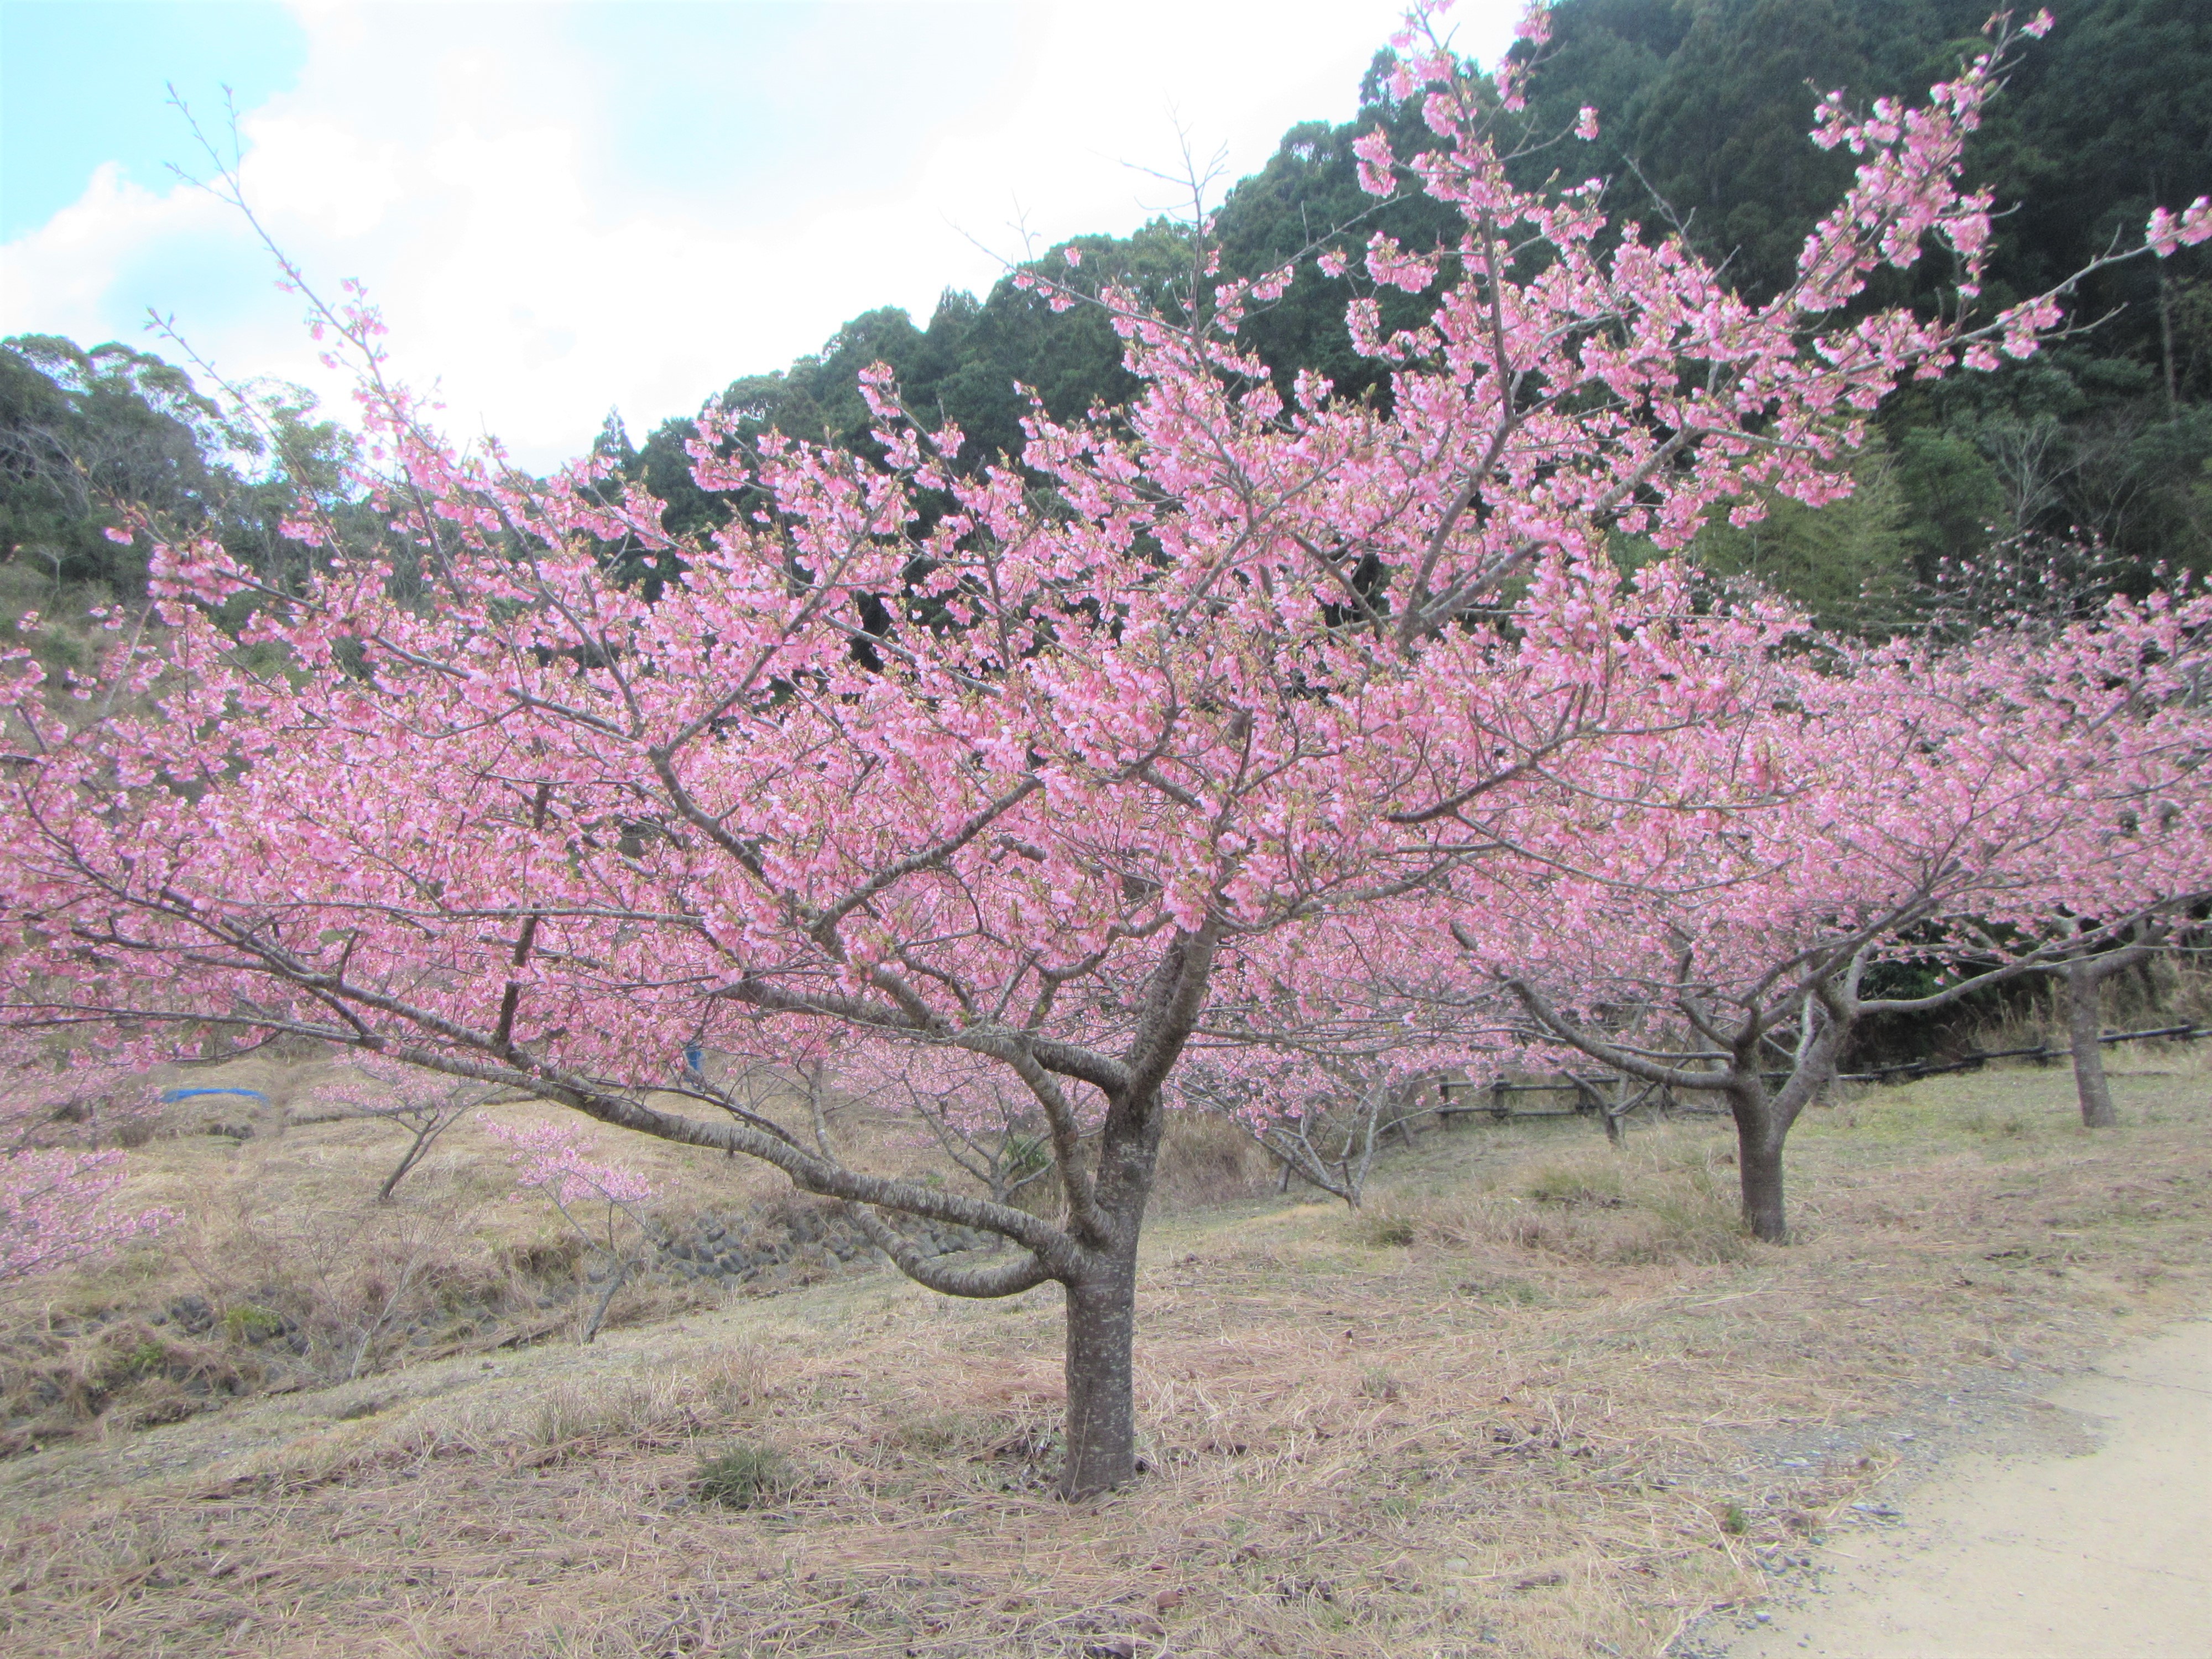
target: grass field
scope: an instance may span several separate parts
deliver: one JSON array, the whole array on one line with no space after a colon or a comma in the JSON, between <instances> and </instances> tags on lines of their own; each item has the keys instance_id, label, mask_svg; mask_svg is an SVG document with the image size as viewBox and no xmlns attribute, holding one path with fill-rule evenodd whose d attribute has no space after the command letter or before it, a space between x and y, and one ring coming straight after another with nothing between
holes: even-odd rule
<instances>
[{"instance_id":1,"label":"grass field","mask_svg":"<svg viewBox=\"0 0 2212 1659\"><path fill-rule=\"evenodd\" d=\"M2188 1051L2142 1045L2114 1057L2119 1131L2081 1132L2064 1071L1992 1071L1861 1094L1814 1110L1793 1139L1794 1243L1754 1245L1734 1229L1729 1139L1703 1121L1639 1128L1617 1154L1587 1125L1460 1125L1389 1154L1364 1212L1264 1194L1205 1205L1196 1181L1148 1227L1137 1357L1146 1474L1133 1490L1073 1507L1049 1497L1060 1364L1055 1291L981 1305L939 1299L885 1273L794 1272L775 1295L646 1292L596 1345L490 1346L541 1315L526 1266L545 1243L544 1218L496 1200L497 1170L465 1135L386 1217L367 1204L391 1139L356 1125L153 1142L140 1180L192 1212L170 1252L21 1291L4 1310L14 1375L96 1364L127 1319L198 1274L222 1340L246 1354L256 1333L216 1303L331 1261L373 1235L388 1265L409 1237L473 1338L391 1351L350 1381L337 1380L343 1340L269 1361L215 1410L204 1389L167 1420L128 1384L70 1422L57 1403L0 1469L0 1647L23 1656L1083 1655L1654 1656L1703 1644L1706 1614L1755 1607L1844 1508L1961 1412L2002 1418L2014 1394L2116 1339L2212 1304L2212 1078ZM637 1149L672 1194L773 1190L768 1176L666 1147ZM1215 1196L1253 1186L1214 1148Z\"/></svg>"}]
</instances>

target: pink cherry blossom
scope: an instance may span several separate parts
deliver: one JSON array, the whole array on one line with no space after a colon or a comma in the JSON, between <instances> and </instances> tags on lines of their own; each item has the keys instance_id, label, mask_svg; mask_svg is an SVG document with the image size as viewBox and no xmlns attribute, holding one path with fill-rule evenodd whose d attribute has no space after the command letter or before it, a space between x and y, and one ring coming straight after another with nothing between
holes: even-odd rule
<instances>
[{"instance_id":1,"label":"pink cherry blossom","mask_svg":"<svg viewBox=\"0 0 2212 1659\"><path fill-rule=\"evenodd\" d=\"M43 1045L0 1032L0 1280L47 1272L80 1260L101 1257L157 1231L174 1218L166 1208L118 1208L112 1200L125 1179L127 1153L97 1148L100 1139L153 1109L154 1097L137 1066L96 1051L79 1054L75 1065L58 1070Z\"/></svg>"},{"instance_id":2,"label":"pink cherry blossom","mask_svg":"<svg viewBox=\"0 0 2212 1659\"><path fill-rule=\"evenodd\" d=\"M2164 206L2154 210L2146 229L2146 240L2159 258L2168 258L2183 246L2193 246L2212 238L2212 198L2201 196L2190 204L2178 218Z\"/></svg>"},{"instance_id":3,"label":"pink cherry blossom","mask_svg":"<svg viewBox=\"0 0 2212 1659\"><path fill-rule=\"evenodd\" d=\"M570 1125L540 1123L515 1127L480 1114L480 1120L488 1134L510 1146L509 1161L517 1168L517 1183L521 1188L538 1191L562 1209L597 1196L612 1204L627 1206L643 1203L653 1196L654 1188L642 1176L619 1164L593 1157L580 1141L575 1128Z\"/></svg>"}]
</instances>

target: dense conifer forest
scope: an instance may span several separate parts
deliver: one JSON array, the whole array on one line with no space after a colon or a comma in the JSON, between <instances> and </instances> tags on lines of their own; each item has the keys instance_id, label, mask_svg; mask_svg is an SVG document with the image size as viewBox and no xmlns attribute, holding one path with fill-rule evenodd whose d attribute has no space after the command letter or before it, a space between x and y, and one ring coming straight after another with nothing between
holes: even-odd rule
<instances>
[{"instance_id":1,"label":"dense conifer forest","mask_svg":"<svg viewBox=\"0 0 2212 1659\"><path fill-rule=\"evenodd\" d=\"M1709 529L1697 553L1717 576L1755 576L1830 623L1880 632L1946 612L2021 603L2077 608L2177 569L2212 568L2212 248L2112 271L2078 295L2073 336L1994 375L1955 376L1891 399L1854 467L1859 488L1847 503L1816 513L1784 501L1755 527ZM1613 222L1672 226L1729 268L1754 301L1782 284L1817 213L1847 183L1853 159L1807 141L1819 94L1839 86L1854 102L1911 93L1945 74L1977 36L1990 0L1562 0L1524 112L1523 183L1601 177ZM206 529L276 577L302 557L281 531L285 501L302 485L329 502L343 495L348 434L291 389L263 395L260 421L244 423L179 368L132 347L21 336L0 345L0 596L9 616L139 591L138 555L105 538L112 499L131 499ZM1970 169L2008 209L1984 303L1992 312L2084 264L2160 203L2173 208L2212 188L2212 14L2192 0L2056 0L2057 29L2029 55L1970 154ZM1125 402L1133 387L1103 312L1081 306L1056 312L1013 270L981 296L950 290L924 322L890 307L851 319L811 357L733 379L722 396L741 430L869 444L857 372L885 361L924 422L957 422L970 467L1018 457L1029 393L1057 417ZM1194 257L1200 235L1231 277L1384 232L1418 249L1443 230L1439 205L1414 191L1379 204L1359 189L1352 141L1382 125L1402 157L1423 147L1420 111L1389 97L1386 52L1370 68L1354 120L1293 126L1264 167L1231 186L1204 230L1162 218L1125 237L1084 236L1044 252L1038 264L1064 276L1072 246L1085 283L1119 282L1163 302L1205 301L1212 283ZM1318 364L1347 395L1387 398L1387 376L1346 337L1343 310L1365 279L1322 276L1308 260L1283 298L1243 325L1243 338L1269 365ZM702 530L734 506L693 483L686 449L697 428L679 416L635 438L611 415L597 447L622 477L642 482L666 502L671 530ZM1912 299L1936 305L1950 274L1924 261ZM1572 136L1583 105L1600 117L1594 143Z\"/></svg>"}]
</instances>

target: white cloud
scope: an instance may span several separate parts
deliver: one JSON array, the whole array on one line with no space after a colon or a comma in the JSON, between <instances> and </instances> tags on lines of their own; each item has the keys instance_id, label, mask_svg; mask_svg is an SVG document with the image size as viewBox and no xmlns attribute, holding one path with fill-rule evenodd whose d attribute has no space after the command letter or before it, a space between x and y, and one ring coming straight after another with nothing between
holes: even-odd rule
<instances>
[{"instance_id":1,"label":"white cloud","mask_svg":"<svg viewBox=\"0 0 2212 1659\"><path fill-rule=\"evenodd\" d=\"M224 219L221 207L205 198L150 191L131 182L118 166L109 162L96 168L83 195L37 229L0 248L0 293L5 295L6 332L36 331L105 338L116 329L106 305L117 268L143 250L171 239L220 234Z\"/></svg>"},{"instance_id":2,"label":"white cloud","mask_svg":"<svg viewBox=\"0 0 2212 1659\"><path fill-rule=\"evenodd\" d=\"M299 220L320 235L344 240L368 237L404 197L403 148L391 140L378 140L334 121L299 113L280 114L263 110L246 118L241 126L248 145L242 176L250 198L260 210Z\"/></svg>"},{"instance_id":3,"label":"white cloud","mask_svg":"<svg viewBox=\"0 0 2212 1659\"><path fill-rule=\"evenodd\" d=\"M1176 168L1178 118L1202 162L1226 145L1229 179L1259 165L1293 120L1348 116L1359 74L1396 21L1388 0L1240 5L1138 2L1120 6L938 7L917 13L697 6L676 14L712 60L672 81L672 99L726 83L730 104L658 151L636 136L652 128L654 64L611 63L607 42L565 26L578 15L527 6L301 5L309 56L296 87L242 116L245 185L272 234L320 285L357 276L386 313L398 372L421 388L439 383L456 430L495 430L526 463L543 465L583 447L611 404L638 430L693 407L737 374L781 366L860 310L889 302L925 317L945 286L985 289L1019 246L1018 217L1042 239L1132 228L1152 212L1179 208L1175 191L1124 164ZM104 167L79 201L0 252L0 330L109 337L156 306L229 374L278 374L337 394L299 324L300 301L272 291L270 268L234 215L192 190L145 191ZM883 18L928 26L927 86L896 82L898 45L862 52L845 30ZM1492 57L1504 36L1493 3L1464 24L1468 45Z\"/></svg>"}]
</instances>

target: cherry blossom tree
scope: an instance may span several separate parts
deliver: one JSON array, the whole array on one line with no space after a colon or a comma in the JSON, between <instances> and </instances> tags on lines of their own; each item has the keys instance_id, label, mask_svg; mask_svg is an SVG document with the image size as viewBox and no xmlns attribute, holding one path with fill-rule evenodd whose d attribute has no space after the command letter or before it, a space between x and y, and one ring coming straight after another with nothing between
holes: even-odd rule
<instances>
[{"instance_id":1,"label":"cherry blossom tree","mask_svg":"<svg viewBox=\"0 0 2212 1659\"><path fill-rule=\"evenodd\" d=\"M357 1054L349 1065L319 1080L294 1109L289 1121L295 1125L342 1120L389 1123L405 1131L410 1141L378 1189L377 1202L390 1203L400 1182L423 1162L441 1136L470 1111L495 1098L496 1091L379 1060L372 1054Z\"/></svg>"},{"instance_id":2,"label":"cherry blossom tree","mask_svg":"<svg viewBox=\"0 0 2212 1659\"><path fill-rule=\"evenodd\" d=\"M1395 1133L1407 1143L1438 1085L1509 1061L1504 998L1480 991L1469 997L1446 963L1440 973L1433 892L1356 914L1328 915L1280 932L1243 951L1231 971L1217 975L1213 1000L1176 1083L1185 1106L1226 1118L1251 1136L1280 1166L1282 1191L1294 1177L1358 1209L1377 1154Z\"/></svg>"},{"instance_id":3,"label":"cherry blossom tree","mask_svg":"<svg viewBox=\"0 0 2212 1659\"><path fill-rule=\"evenodd\" d=\"M2171 941L2174 919L2167 915L2146 917L2130 936L2110 944L2107 949L2082 948L2068 955L2050 970L2063 988L2067 1018L2069 1046L2083 1127L2092 1128L2114 1127L2119 1121L2105 1071L2102 1039L2102 988L2107 980L2151 961ZM2094 939L2096 930L2082 929Z\"/></svg>"},{"instance_id":4,"label":"cherry blossom tree","mask_svg":"<svg viewBox=\"0 0 2212 1659\"><path fill-rule=\"evenodd\" d=\"M2142 939L2204 896L2212 865L2212 805L2201 771L2212 750L2212 709L2204 696L2212 600L2110 606L2103 618L2055 634L1993 632L1966 646L1778 658L1742 678L1725 718L1614 754L1605 794L1565 791L1546 837L1524 843L1520 870L1482 869L1452 930L1471 959L1518 999L1540 1033L1635 1079L1722 1095L1736 1124L1745 1224L1759 1238L1784 1238L1783 1145L1799 1114L1829 1081L1851 1032L1869 1015L1929 1012L2021 975L2135 959ZM1934 983L1911 994L1872 994L1868 977L1885 966L1933 970Z\"/></svg>"},{"instance_id":5,"label":"cherry blossom tree","mask_svg":"<svg viewBox=\"0 0 2212 1659\"><path fill-rule=\"evenodd\" d=\"M1293 1176L1358 1210L1378 1148L1393 1132L1409 1136L1422 1090L1437 1080L1434 1072L1402 1073L1369 1045L1287 1054L1270 1046L1251 1045L1227 1050L1219 1057L1195 1057L1186 1064L1178 1088L1187 1103L1228 1118L1244 1130L1280 1164L1282 1191Z\"/></svg>"},{"instance_id":6,"label":"cherry blossom tree","mask_svg":"<svg viewBox=\"0 0 2212 1659\"><path fill-rule=\"evenodd\" d=\"M45 1273L78 1261L98 1258L157 1231L173 1218L159 1206L132 1211L112 1201L125 1176L125 1152L99 1145L104 1129L111 1134L153 1107L153 1092L135 1067L119 1066L99 1055L78 1055L75 1066L59 1066L45 1044L24 1041L20 1033L0 1033L0 1281Z\"/></svg>"},{"instance_id":7,"label":"cherry blossom tree","mask_svg":"<svg viewBox=\"0 0 2212 1659\"><path fill-rule=\"evenodd\" d=\"M1498 97L1419 17L1401 39L1398 95L1420 99L1437 147L1403 160L1377 135L1360 149L1370 189L1421 188L1460 214L1459 240L1433 253L1370 241L1365 280L1436 298L1426 325L1386 336L1371 299L1352 306L1354 339L1394 371L1388 403L1340 401L1311 373L1279 389L1237 333L1297 272L1216 285L1201 225L1188 313L1154 315L1127 293L1040 278L1055 303L1106 307L1144 392L1127 411L1064 424L1032 412L1023 471L954 472L962 434L909 419L885 374L865 378L882 463L769 436L750 453L710 415L694 458L702 487L746 491L750 514L701 540L675 541L641 490L613 500L584 466L541 485L490 449L456 453L384 370L380 320L357 294L313 309L317 329L361 367L364 458L394 536L381 557L353 556L309 516L289 528L333 557L302 592L264 592L215 545L149 541L163 627L85 683L48 689L27 656L6 663L4 1018L28 1031L99 1027L149 1057L199 1024L305 1035L457 1079L514 1088L624 1129L757 1158L838 1200L908 1277L946 1294L996 1297L1057 1282L1066 1301L1067 1496L1131 1479L1136 1253L1171 1082L1224 974L1285 929L1418 893L1532 833L1519 822L1599 738L1682 729L1717 706L1715 662L1755 646L1764 623L1698 617L1664 570L1620 584L1605 553L1615 530L1680 545L1717 502L1749 515L1762 485L1817 504L1847 487L1837 464L1895 382L2027 352L2060 313L2053 294L1975 325L1966 314L1989 234L1989 199L1960 185L1960 153L2017 40L2007 30L1921 108L1823 106L1816 139L1864 155L1852 191L1811 237L1789 292L1751 307L1677 239L1607 223L1599 185L1516 190L1492 137ZM820 1123L791 1123L672 1063L687 1044L756 1056L824 1054L849 1035L988 1061L1033 1099L1051 1146L1056 1216L853 1167ZM1933 316L1852 309L1871 273L1934 248L1954 260L1961 306ZM981 1263L922 1257L883 1217L893 1212L984 1230L1016 1248ZM653 600L608 574L595 550L626 538L683 574ZM2153 229L2172 240L2212 231L2202 204Z\"/></svg>"},{"instance_id":8,"label":"cherry blossom tree","mask_svg":"<svg viewBox=\"0 0 2212 1659\"><path fill-rule=\"evenodd\" d=\"M641 1206L655 1194L646 1177L618 1162L599 1157L580 1140L575 1126L559 1123L509 1125L480 1114L486 1132L510 1147L509 1162L516 1168L517 1200L535 1194L549 1203L602 1266L605 1285L580 1329L580 1340L587 1346L594 1340L611 1302L634 1271L658 1249L658 1235Z\"/></svg>"}]
</instances>

